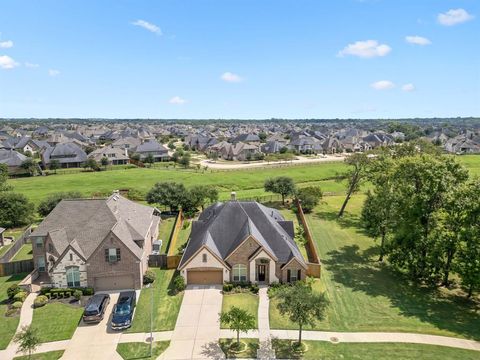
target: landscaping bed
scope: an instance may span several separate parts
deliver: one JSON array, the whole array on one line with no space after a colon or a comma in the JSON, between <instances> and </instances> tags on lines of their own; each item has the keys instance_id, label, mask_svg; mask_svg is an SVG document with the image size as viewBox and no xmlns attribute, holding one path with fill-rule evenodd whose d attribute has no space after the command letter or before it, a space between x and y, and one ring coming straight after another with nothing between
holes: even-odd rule
<instances>
[{"instance_id":1,"label":"landscaping bed","mask_svg":"<svg viewBox=\"0 0 480 360\"><path fill-rule=\"evenodd\" d=\"M220 339L219 344L222 350L228 359L242 358L246 358L257 359L257 351L259 347L259 339L240 339L240 349L236 350L236 339Z\"/></svg>"},{"instance_id":2,"label":"landscaping bed","mask_svg":"<svg viewBox=\"0 0 480 360\"><path fill-rule=\"evenodd\" d=\"M152 343L152 355L150 358L150 344L148 343L137 342L123 343L118 343L116 350L119 355L125 360L142 359L155 359L159 356L169 347L170 341L158 341Z\"/></svg>"}]
</instances>

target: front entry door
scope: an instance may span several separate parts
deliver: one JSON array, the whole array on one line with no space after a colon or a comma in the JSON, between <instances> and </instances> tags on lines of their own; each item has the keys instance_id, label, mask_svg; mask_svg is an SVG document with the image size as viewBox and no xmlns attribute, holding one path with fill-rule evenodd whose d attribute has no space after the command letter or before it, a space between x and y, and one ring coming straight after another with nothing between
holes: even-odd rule
<instances>
[{"instance_id":1,"label":"front entry door","mask_svg":"<svg viewBox=\"0 0 480 360\"><path fill-rule=\"evenodd\" d=\"M265 281L266 267L265 265L258 265L258 281L261 282Z\"/></svg>"}]
</instances>

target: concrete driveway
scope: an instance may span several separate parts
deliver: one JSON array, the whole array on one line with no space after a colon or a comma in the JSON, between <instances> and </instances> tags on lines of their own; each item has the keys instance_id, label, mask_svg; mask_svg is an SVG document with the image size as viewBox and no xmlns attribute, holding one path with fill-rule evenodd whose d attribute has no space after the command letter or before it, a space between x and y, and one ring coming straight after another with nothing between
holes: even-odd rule
<instances>
[{"instance_id":1,"label":"concrete driveway","mask_svg":"<svg viewBox=\"0 0 480 360\"><path fill-rule=\"evenodd\" d=\"M169 347L159 359L177 360L196 359L223 359L225 356L218 345L218 341L220 334L219 313L221 312L222 302L221 286L196 286L188 285L185 292L170 345Z\"/></svg>"},{"instance_id":2,"label":"concrete driveway","mask_svg":"<svg viewBox=\"0 0 480 360\"><path fill-rule=\"evenodd\" d=\"M120 355L115 351L123 331L113 331L110 326L111 317L113 308L117 301L120 292L107 292L110 296L110 302L105 312L105 317L100 323L94 324L85 324L82 320L77 328L64 353L62 359L72 360L85 359L91 360L112 359L122 359ZM137 291L137 304L139 297L139 291Z\"/></svg>"}]
</instances>

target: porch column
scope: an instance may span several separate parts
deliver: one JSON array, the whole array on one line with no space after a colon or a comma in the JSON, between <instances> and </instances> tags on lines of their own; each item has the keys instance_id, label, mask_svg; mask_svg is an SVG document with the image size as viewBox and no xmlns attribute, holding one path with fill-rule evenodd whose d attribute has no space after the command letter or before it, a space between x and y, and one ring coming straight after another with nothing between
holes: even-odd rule
<instances>
[{"instance_id":1,"label":"porch column","mask_svg":"<svg viewBox=\"0 0 480 360\"><path fill-rule=\"evenodd\" d=\"M251 283L257 283L256 278L256 263L255 259L252 259L249 264L249 278Z\"/></svg>"}]
</instances>

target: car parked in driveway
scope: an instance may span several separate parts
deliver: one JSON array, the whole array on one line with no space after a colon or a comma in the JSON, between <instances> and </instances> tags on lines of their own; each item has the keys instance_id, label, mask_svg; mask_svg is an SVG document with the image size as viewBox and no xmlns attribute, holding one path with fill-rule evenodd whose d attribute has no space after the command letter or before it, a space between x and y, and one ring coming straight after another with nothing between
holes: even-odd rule
<instances>
[{"instance_id":1,"label":"car parked in driveway","mask_svg":"<svg viewBox=\"0 0 480 360\"><path fill-rule=\"evenodd\" d=\"M121 330L126 329L130 327L133 316L134 310L136 303L136 291L126 291L120 293L118 300L116 304L113 309L113 313L111 322L111 326L113 330Z\"/></svg>"},{"instance_id":2,"label":"car parked in driveway","mask_svg":"<svg viewBox=\"0 0 480 360\"><path fill-rule=\"evenodd\" d=\"M100 322L104 318L104 314L107 307L110 301L110 296L107 294L94 294L88 301L85 307L83 317L83 321L86 323L93 323Z\"/></svg>"}]
</instances>

